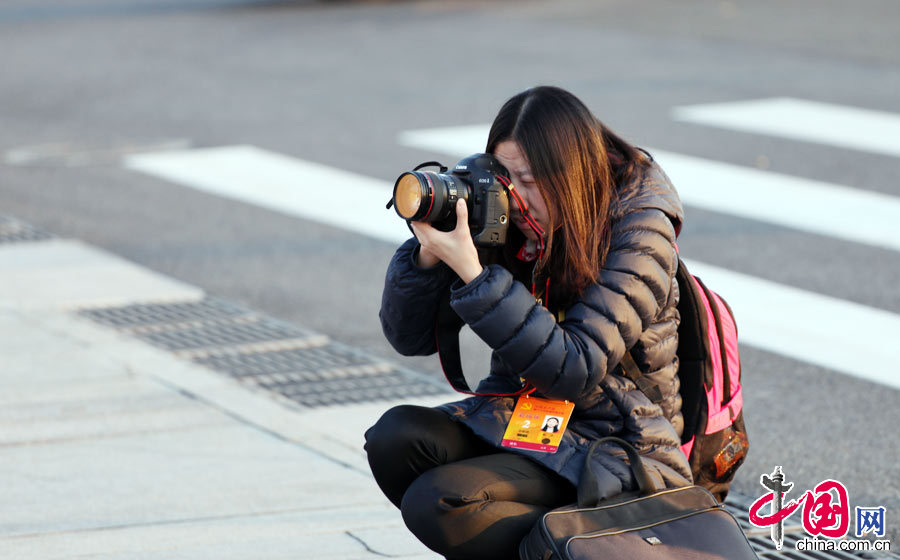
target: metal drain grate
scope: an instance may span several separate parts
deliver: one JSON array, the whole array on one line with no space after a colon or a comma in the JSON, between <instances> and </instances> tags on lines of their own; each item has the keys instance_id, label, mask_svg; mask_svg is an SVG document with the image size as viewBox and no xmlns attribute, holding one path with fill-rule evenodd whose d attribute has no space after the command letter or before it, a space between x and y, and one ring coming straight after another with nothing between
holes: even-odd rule
<instances>
[{"instance_id":1,"label":"metal drain grate","mask_svg":"<svg viewBox=\"0 0 900 560\"><path fill-rule=\"evenodd\" d=\"M212 321L229 320L241 316L253 315L249 310L217 298L206 298L201 301L165 304L138 304L119 307L83 310L78 313L84 316L104 325L122 329L137 329L154 325L168 325L182 323L190 323L200 321Z\"/></svg>"},{"instance_id":2,"label":"metal drain grate","mask_svg":"<svg viewBox=\"0 0 900 560\"><path fill-rule=\"evenodd\" d=\"M760 560L778 560L782 559L799 560L831 560L835 559L856 560L865 559L896 560L900 559L900 555L887 552L861 551L800 551L796 549L797 542L808 536L799 523L785 523L784 530L784 541L782 551L777 551L770 537L770 530L757 527L751 524L749 520L749 509L754 499L731 491L728 496L725 503L725 509L734 515Z\"/></svg>"},{"instance_id":3,"label":"metal drain grate","mask_svg":"<svg viewBox=\"0 0 900 560\"><path fill-rule=\"evenodd\" d=\"M281 395L299 404L310 407L344 403L363 402L447 393L446 387L416 374L397 368L391 364L377 361L351 348L335 343L329 343L319 347L239 354L209 356L195 361Z\"/></svg>"},{"instance_id":4,"label":"metal drain grate","mask_svg":"<svg viewBox=\"0 0 900 560\"><path fill-rule=\"evenodd\" d=\"M309 380L318 379L322 376L341 377L341 369L349 369L372 364L371 358L354 352L341 351L339 346L332 344L322 347L247 354L223 355L197 359L196 361L214 369L227 372L235 377L260 376L275 374L309 375Z\"/></svg>"},{"instance_id":5,"label":"metal drain grate","mask_svg":"<svg viewBox=\"0 0 900 560\"><path fill-rule=\"evenodd\" d=\"M427 383L423 383L402 370L395 369L375 374L300 383L293 382L281 383L261 383L262 386L302 405L311 407L328 405L398 399L441 394L446 393L446 388Z\"/></svg>"},{"instance_id":6,"label":"metal drain grate","mask_svg":"<svg viewBox=\"0 0 900 560\"><path fill-rule=\"evenodd\" d=\"M53 234L10 216L0 215L0 243L9 243L45 240L55 238Z\"/></svg>"},{"instance_id":7,"label":"metal drain grate","mask_svg":"<svg viewBox=\"0 0 900 560\"><path fill-rule=\"evenodd\" d=\"M448 389L444 384L419 374L373 358L356 349L330 341L327 337L217 298L208 298L197 302L134 305L119 307L81 310L80 315L107 326L112 327L194 362L233 377L248 385L274 394L306 407L386 400L447 393Z\"/></svg>"},{"instance_id":8,"label":"metal drain grate","mask_svg":"<svg viewBox=\"0 0 900 560\"><path fill-rule=\"evenodd\" d=\"M226 349L231 346L244 345L272 341L279 341L308 338L314 334L286 323L262 317L253 321L235 320L228 322L213 322L185 327L181 326L172 329L158 330L137 334L138 337L164 349L174 351L206 349Z\"/></svg>"}]
</instances>

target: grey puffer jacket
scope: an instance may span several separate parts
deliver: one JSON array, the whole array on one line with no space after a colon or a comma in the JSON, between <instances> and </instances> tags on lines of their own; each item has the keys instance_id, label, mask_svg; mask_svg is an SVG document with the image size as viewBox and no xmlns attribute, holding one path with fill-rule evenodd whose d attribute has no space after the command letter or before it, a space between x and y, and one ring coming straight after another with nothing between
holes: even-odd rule
<instances>
[{"instance_id":1,"label":"grey puffer jacket","mask_svg":"<svg viewBox=\"0 0 900 560\"><path fill-rule=\"evenodd\" d=\"M682 423L677 367L678 288L674 277L677 265L675 241L684 214L680 201L667 176L652 162L620 189L613 207L611 248L595 282L566 310L562 323L535 300L530 290L500 265L489 265L470 284L463 284L444 263L425 270L414 263L419 244L412 238L398 249L388 268L380 315L385 335L397 351L408 356L436 353L434 324L441 297L449 290L451 307L493 350L490 373L475 391L483 393L513 393L521 387L521 377L537 388L536 396L575 402L575 410L556 454L508 448L502 450L524 454L578 484L587 447L593 439L616 434L636 446L658 486L675 487L691 483L690 467L679 446ZM515 398L477 396L438 407L498 447L515 405ZM619 449L610 445L592 458L603 498L633 489L635 483ZM622 372L619 363L629 348L639 367L662 391L664 400L654 405Z\"/></svg>"}]
</instances>

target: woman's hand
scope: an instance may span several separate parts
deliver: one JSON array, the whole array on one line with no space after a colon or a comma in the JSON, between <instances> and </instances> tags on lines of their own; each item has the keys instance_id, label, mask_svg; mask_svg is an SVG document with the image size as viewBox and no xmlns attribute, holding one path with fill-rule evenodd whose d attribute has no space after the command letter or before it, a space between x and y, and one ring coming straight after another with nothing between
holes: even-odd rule
<instances>
[{"instance_id":1,"label":"woman's hand","mask_svg":"<svg viewBox=\"0 0 900 560\"><path fill-rule=\"evenodd\" d=\"M454 230L447 232L442 232L425 222L411 222L411 226L421 246L419 252L419 266L433 266L442 260L467 284L483 271L468 225L467 205L464 200L459 199L456 206L457 224Z\"/></svg>"}]
</instances>

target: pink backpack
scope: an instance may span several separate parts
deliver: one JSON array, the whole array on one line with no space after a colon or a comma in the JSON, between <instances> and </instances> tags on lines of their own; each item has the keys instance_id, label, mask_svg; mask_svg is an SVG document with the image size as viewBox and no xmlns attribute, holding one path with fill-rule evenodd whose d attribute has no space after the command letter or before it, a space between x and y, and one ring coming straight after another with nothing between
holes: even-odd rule
<instances>
[{"instance_id":1,"label":"pink backpack","mask_svg":"<svg viewBox=\"0 0 900 560\"><path fill-rule=\"evenodd\" d=\"M742 413L741 371L736 326L732 310L720 296L706 287L700 279L690 274L680 257L676 277L680 292L679 310L681 317L678 346L680 391L684 424L682 439L682 449L688 458L695 484L706 488L721 501L724 500L736 472L745 459L749 445ZM624 372L654 402L661 400L661 392L640 371L630 354L626 353L622 363Z\"/></svg>"}]
</instances>

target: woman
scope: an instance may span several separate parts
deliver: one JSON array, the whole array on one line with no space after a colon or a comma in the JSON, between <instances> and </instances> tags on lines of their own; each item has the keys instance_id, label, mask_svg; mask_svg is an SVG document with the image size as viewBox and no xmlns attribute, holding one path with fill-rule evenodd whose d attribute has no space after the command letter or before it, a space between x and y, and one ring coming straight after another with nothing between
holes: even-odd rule
<instances>
[{"instance_id":1,"label":"woman","mask_svg":"<svg viewBox=\"0 0 900 560\"><path fill-rule=\"evenodd\" d=\"M523 382L536 389L532 396L574 403L574 411L555 454L500 446L517 398L480 395L433 409L406 405L391 409L366 433L366 447L375 479L388 498L401 509L406 525L425 545L449 558L517 558L517 544L547 510L574 502L586 450L592 440L615 434L638 448L658 485L673 487L689 484L691 473L680 447L681 419L676 356L678 322L675 241L682 219L682 206L667 177L649 156L610 132L574 95L555 87L536 87L514 96L501 109L490 130L487 148L507 169L526 211L513 206L508 242L493 264L482 262L469 234L465 203L457 204L457 229L441 233L425 223L412 223L415 236L398 249L387 272L380 316L386 337L402 355L427 355L435 352L434 320L442 297L449 292L452 309L493 349L490 374L477 387L477 393L510 394L521 389ZM591 459L603 498L636 488L619 449L603 448ZM627 351L664 398L655 405L617 367Z\"/></svg>"}]
</instances>

